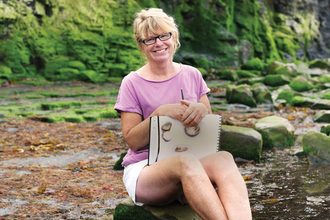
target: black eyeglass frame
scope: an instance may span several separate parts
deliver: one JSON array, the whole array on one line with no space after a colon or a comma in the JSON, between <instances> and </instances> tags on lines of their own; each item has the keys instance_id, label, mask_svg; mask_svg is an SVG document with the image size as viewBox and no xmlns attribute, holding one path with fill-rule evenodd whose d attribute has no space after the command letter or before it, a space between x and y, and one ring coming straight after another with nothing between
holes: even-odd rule
<instances>
[{"instance_id":1,"label":"black eyeglass frame","mask_svg":"<svg viewBox=\"0 0 330 220\"><path fill-rule=\"evenodd\" d=\"M146 45L151 45L156 43L157 38L161 41L165 41L171 39L172 35L172 33L170 32L166 32L168 33L164 33L155 37L150 37L146 39L142 40L139 41L143 43ZM170 34L170 37L166 39L163 40L159 37L165 34ZM150 44L146 44L145 41L149 39L154 39L154 42Z\"/></svg>"}]
</instances>

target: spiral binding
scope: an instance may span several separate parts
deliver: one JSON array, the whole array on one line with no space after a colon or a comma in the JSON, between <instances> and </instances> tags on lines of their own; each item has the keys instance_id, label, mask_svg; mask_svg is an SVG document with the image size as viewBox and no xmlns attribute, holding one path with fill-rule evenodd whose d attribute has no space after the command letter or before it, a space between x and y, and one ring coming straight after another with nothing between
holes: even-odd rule
<instances>
[{"instance_id":1,"label":"spiral binding","mask_svg":"<svg viewBox=\"0 0 330 220\"><path fill-rule=\"evenodd\" d=\"M220 142L221 128L222 122L222 118L219 114L219 123L218 138L218 142L217 151L216 152L220 151Z\"/></svg>"}]
</instances>

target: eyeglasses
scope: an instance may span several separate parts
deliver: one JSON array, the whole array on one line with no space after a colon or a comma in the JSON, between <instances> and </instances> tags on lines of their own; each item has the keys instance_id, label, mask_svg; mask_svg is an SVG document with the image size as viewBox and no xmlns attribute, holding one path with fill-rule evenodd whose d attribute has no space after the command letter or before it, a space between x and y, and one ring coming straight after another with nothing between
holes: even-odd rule
<instances>
[{"instance_id":1,"label":"eyeglasses","mask_svg":"<svg viewBox=\"0 0 330 220\"><path fill-rule=\"evenodd\" d=\"M169 33L165 33L156 37L150 37L146 39L140 41L142 42L146 45L151 45L156 43L157 38L162 41L165 41L171 38L172 34L171 32L167 32Z\"/></svg>"}]
</instances>

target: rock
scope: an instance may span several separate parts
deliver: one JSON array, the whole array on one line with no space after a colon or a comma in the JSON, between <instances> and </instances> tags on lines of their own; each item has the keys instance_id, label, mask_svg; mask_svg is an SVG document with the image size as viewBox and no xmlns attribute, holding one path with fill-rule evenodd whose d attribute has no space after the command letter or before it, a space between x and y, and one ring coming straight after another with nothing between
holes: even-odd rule
<instances>
[{"instance_id":1,"label":"rock","mask_svg":"<svg viewBox=\"0 0 330 220\"><path fill-rule=\"evenodd\" d=\"M127 198L118 204L113 215L114 220L154 220L184 220L189 219L202 220L191 208L188 204L181 205L177 200L168 205L160 207L156 206L151 206L147 205L139 206L135 205L131 199Z\"/></svg>"},{"instance_id":2,"label":"rock","mask_svg":"<svg viewBox=\"0 0 330 220\"><path fill-rule=\"evenodd\" d=\"M119 160L115 162L117 163L114 164L114 170L122 170L125 168L121 165L123 161L124 156L125 157L127 153L128 152L124 152L122 153L121 154Z\"/></svg>"},{"instance_id":3,"label":"rock","mask_svg":"<svg viewBox=\"0 0 330 220\"><path fill-rule=\"evenodd\" d=\"M244 84L242 85L237 85L239 86L232 85L228 85L226 91L226 98L229 104L230 103L237 103L246 105L250 107L257 107L257 105L253 97L253 95L248 85Z\"/></svg>"},{"instance_id":4,"label":"rock","mask_svg":"<svg viewBox=\"0 0 330 220\"><path fill-rule=\"evenodd\" d=\"M250 41L246 40L241 40L241 46L239 52L242 62L243 63L245 63L253 57L252 47L252 43L251 45Z\"/></svg>"},{"instance_id":5,"label":"rock","mask_svg":"<svg viewBox=\"0 0 330 220\"><path fill-rule=\"evenodd\" d=\"M310 163L316 165L326 165L330 164L330 137L329 137L322 133L313 130L309 130L303 137L303 149Z\"/></svg>"},{"instance_id":6,"label":"rock","mask_svg":"<svg viewBox=\"0 0 330 220\"><path fill-rule=\"evenodd\" d=\"M326 134L328 137L330 133L330 124L325 124L327 125L323 125L321 128L320 132Z\"/></svg>"},{"instance_id":7,"label":"rock","mask_svg":"<svg viewBox=\"0 0 330 220\"><path fill-rule=\"evenodd\" d=\"M243 78L237 81L237 85L246 84L248 85L252 85L256 83L263 83L264 79L264 77L256 77L254 78Z\"/></svg>"},{"instance_id":8,"label":"rock","mask_svg":"<svg viewBox=\"0 0 330 220\"><path fill-rule=\"evenodd\" d=\"M214 74L219 76L221 80L222 79L225 80L236 81L238 80L238 76L236 72L234 70L230 70L228 69L226 70L218 71L214 73Z\"/></svg>"},{"instance_id":9,"label":"rock","mask_svg":"<svg viewBox=\"0 0 330 220\"><path fill-rule=\"evenodd\" d=\"M330 100L320 99L313 99L306 97L298 96L294 96L296 97L293 97L290 104L291 106L300 107L307 107L313 109L330 109Z\"/></svg>"},{"instance_id":10,"label":"rock","mask_svg":"<svg viewBox=\"0 0 330 220\"><path fill-rule=\"evenodd\" d=\"M301 92L307 91L313 88L313 87L312 83L305 78L305 77L302 76L298 76L296 77L291 81L289 85L292 89L296 91Z\"/></svg>"},{"instance_id":11,"label":"rock","mask_svg":"<svg viewBox=\"0 0 330 220\"><path fill-rule=\"evenodd\" d=\"M253 129L244 127L239 127L226 125L222 125L221 129L220 142L220 150L224 150L230 152L235 158L238 157L259 162L261 154L262 146L262 137L260 133Z\"/></svg>"},{"instance_id":12,"label":"rock","mask_svg":"<svg viewBox=\"0 0 330 220\"><path fill-rule=\"evenodd\" d=\"M239 78L256 78L257 76L258 75L254 73L255 71L254 72L247 70L238 70L234 71L236 72Z\"/></svg>"},{"instance_id":13,"label":"rock","mask_svg":"<svg viewBox=\"0 0 330 220\"><path fill-rule=\"evenodd\" d=\"M282 62L278 61L274 61L268 66L267 73L268 74L276 74L275 71L275 69L281 66L285 66L284 65Z\"/></svg>"},{"instance_id":14,"label":"rock","mask_svg":"<svg viewBox=\"0 0 330 220\"><path fill-rule=\"evenodd\" d=\"M330 63L328 59L314 59L316 60L312 60L309 64L309 68L315 68L326 69L330 69Z\"/></svg>"},{"instance_id":15,"label":"rock","mask_svg":"<svg viewBox=\"0 0 330 220\"><path fill-rule=\"evenodd\" d=\"M271 93L267 87L262 83L254 83L250 88L257 103L260 104L264 103L268 104L272 104L273 102L272 98Z\"/></svg>"},{"instance_id":16,"label":"rock","mask_svg":"<svg viewBox=\"0 0 330 220\"><path fill-rule=\"evenodd\" d=\"M258 120L255 124L254 129L259 132L262 136L263 142L263 148L282 147L289 146L293 145L294 141L294 128L288 120L284 118L276 116L269 116Z\"/></svg>"},{"instance_id":17,"label":"rock","mask_svg":"<svg viewBox=\"0 0 330 220\"><path fill-rule=\"evenodd\" d=\"M292 91L291 87L290 86L286 84L287 85L284 85L275 90L272 91L272 98L273 100L277 100L279 94L283 91Z\"/></svg>"},{"instance_id":18,"label":"rock","mask_svg":"<svg viewBox=\"0 0 330 220\"><path fill-rule=\"evenodd\" d=\"M280 75L284 75L288 76L293 77L297 76L297 67L294 63L291 63L287 64L282 65L284 66L279 66L279 67L275 69L275 74Z\"/></svg>"},{"instance_id":19,"label":"rock","mask_svg":"<svg viewBox=\"0 0 330 220\"><path fill-rule=\"evenodd\" d=\"M326 123L330 123L330 110L323 110L317 113L313 116L313 121L318 123L322 123L322 122Z\"/></svg>"},{"instance_id":20,"label":"rock","mask_svg":"<svg viewBox=\"0 0 330 220\"><path fill-rule=\"evenodd\" d=\"M262 61L258 58L256 58L258 57L254 58L243 64L241 67L242 70L252 70L263 71L264 69L264 65Z\"/></svg>"},{"instance_id":21,"label":"rock","mask_svg":"<svg viewBox=\"0 0 330 220\"><path fill-rule=\"evenodd\" d=\"M266 75L264 81L263 81L265 85L276 87L277 86L281 86L287 84L291 83L290 82L290 80L287 76L283 75Z\"/></svg>"},{"instance_id":22,"label":"rock","mask_svg":"<svg viewBox=\"0 0 330 220\"><path fill-rule=\"evenodd\" d=\"M293 97L298 96L303 96L299 93L291 90L283 90L283 91L279 93L276 100L284 99L286 101L286 105L287 104L291 103L291 99L292 101Z\"/></svg>"}]
</instances>

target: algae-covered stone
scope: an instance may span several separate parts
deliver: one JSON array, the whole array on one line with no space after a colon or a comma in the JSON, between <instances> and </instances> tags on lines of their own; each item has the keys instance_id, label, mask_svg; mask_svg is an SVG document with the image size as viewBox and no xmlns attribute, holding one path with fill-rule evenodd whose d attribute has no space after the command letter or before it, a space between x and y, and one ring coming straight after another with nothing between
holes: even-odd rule
<instances>
[{"instance_id":1,"label":"algae-covered stone","mask_svg":"<svg viewBox=\"0 0 330 220\"><path fill-rule=\"evenodd\" d=\"M328 137L330 133L330 124L325 124L327 125L323 125L321 128L320 132L326 134Z\"/></svg>"},{"instance_id":2,"label":"algae-covered stone","mask_svg":"<svg viewBox=\"0 0 330 220\"><path fill-rule=\"evenodd\" d=\"M322 122L326 123L330 123L330 110L321 110L320 112L316 113L313 117L313 121L315 122L322 123Z\"/></svg>"},{"instance_id":3,"label":"algae-covered stone","mask_svg":"<svg viewBox=\"0 0 330 220\"><path fill-rule=\"evenodd\" d=\"M168 205L159 207L160 206L151 206L147 205L139 206L135 205L131 199L127 198L118 204L113 215L114 220L172 220L186 220L190 219L201 220L201 219L191 208L188 204L182 205L177 200Z\"/></svg>"},{"instance_id":4,"label":"algae-covered stone","mask_svg":"<svg viewBox=\"0 0 330 220\"><path fill-rule=\"evenodd\" d=\"M218 71L217 73L220 77L220 79L233 81L237 81L238 79L238 77L237 73L233 70L221 70L223 71Z\"/></svg>"},{"instance_id":5,"label":"algae-covered stone","mask_svg":"<svg viewBox=\"0 0 330 220\"><path fill-rule=\"evenodd\" d=\"M248 70L237 70L234 72L236 72L239 78L257 78L258 76L258 75Z\"/></svg>"},{"instance_id":6,"label":"algae-covered stone","mask_svg":"<svg viewBox=\"0 0 330 220\"><path fill-rule=\"evenodd\" d=\"M290 103L294 96L299 96L297 95L301 96L300 94L294 91L290 90L283 90L283 91L279 93L276 100L282 99L286 101L286 104L289 104Z\"/></svg>"},{"instance_id":7,"label":"algae-covered stone","mask_svg":"<svg viewBox=\"0 0 330 220\"><path fill-rule=\"evenodd\" d=\"M0 65L0 80L1 78L6 79L11 79L12 75L12 71L9 67L2 65Z\"/></svg>"},{"instance_id":8,"label":"algae-covered stone","mask_svg":"<svg viewBox=\"0 0 330 220\"><path fill-rule=\"evenodd\" d=\"M292 98L290 104L291 106L300 107L307 107L313 109L330 109L330 100L322 99L314 99L306 97L300 96L296 96Z\"/></svg>"},{"instance_id":9,"label":"algae-covered stone","mask_svg":"<svg viewBox=\"0 0 330 220\"><path fill-rule=\"evenodd\" d=\"M313 88L313 86L311 82L304 77L302 76L298 76L292 80L289 85L292 89L296 91L301 92L307 91Z\"/></svg>"},{"instance_id":10,"label":"algae-covered stone","mask_svg":"<svg viewBox=\"0 0 330 220\"><path fill-rule=\"evenodd\" d=\"M268 66L267 73L268 74L276 74L275 72L276 68L281 67L279 66L284 66L285 64L279 61L274 61Z\"/></svg>"},{"instance_id":11,"label":"algae-covered stone","mask_svg":"<svg viewBox=\"0 0 330 220\"><path fill-rule=\"evenodd\" d=\"M243 70L254 70L263 71L264 69L264 65L262 61L258 58L254 58L250 60L242 65L241 68Z\"/></svg>"},{"instance_id":12,"label":"algae-covered stone","mask_svg":"<svg viewBox=\"0 0 330 220\"><path fill-rule=\"evenodd\" d=\"M280 147L291 146L294 142L294 128L288 120L284 118L276 116L269 116L258 120L255 124L254 129L259 132L262 136L263 140L263 147L265 148Z\"/></svg>"},{"instance_id":13,"label":"algae-covered stone","mask_svg":"<svg viewBox=\"0 0 330 220\"><path fill-rule=\"evenodd\" d=\"M292 77L298 76L297 75L297 67L294 63L290 63L288 64L284 64L284 65L279 67L275 69L275 74L280 75L286 75Z\"/></svg>"},{"instance_id":14,"label":"algae-covered stone","mask_svg":"<svg viewBox=\"0 0 330 220\"><path fill-rule=\"evenodd\" d=\"M237 85L239 86L232 85L228 85L226 91L226 98L228 102L229 103L238 103L246 105L250 107L257 107L256 101L254 99L253 94L250 89L248 85L242 84L244 85Z\"/></svg>"},{"instance_id":15,"label":"algae-covered stone","mask_svg":"<svg viewBox=\"0 0 330 220\"><path fill-rule=\"evenodd\" d=\"M287 76L283 75L266 75L264 81L263 81L265 85L276 87L277 86L281 86L287 84L291 83L290 82L290 80Z\"/></svg>"},{"instance_id":16,"label":"algae-covered stone","mask_svg":"<svg viewBox=\"0 0 330 220\"><path fill-rule=\"evenodd\" d=\"M260 104L265 103L269 104L273 103L272 96L270 90L262 83L254 83L250 88L257 103Z\"/></svg>"},{"instance_id":17,"label":"algae-covered stone","mask_svg":"<svg viewBox=\"0 0 330 220\"><path fill-rule=\"evenodd\" d=\"M68 63L68 67L78 69L80 71L86 70L86 68L85 64L81 63L83 62L77 61L71 61Z\"/></svg>"},{"instance_id":18,"label":"algae-covered stone","mask_svg":"<svg viewBox=\"0 0 330 220\"><path fill-rule=\"evenodd\" d=\"M118 160L114 165L114 170L122 170L125 168L121 165L123 161L123 158L126 156L127 152L126 152L122 153L121 152L120 158Z\"/></svg>"},{"instance_id":19,"label":"algae-covered stone","mask_svg":"<svg viewBox=\"0 0 330 220\"><path fill-rule=\"evenodd\" d=\"M113 107L110 108L108 108L104 110L99 113L98 118L105 119L115 118L119 118L120 117L120 113L119 115L116 110L115 111Z\"/></svg>"},{"instance_id":20,"label":"algae-covered stone","mask_svg":"<svg viewBox=\"0 0 330 220\"><path fill-rule=\"evenodd\" d=\"M312 60L309 64L309 68L317 68L326 69L330 69L330 64L329 60L325 59L314 59L316 60Z\"/></svg>"},{"instance_id":21,"label":"algae-covered stone","mask_svg":"<svg viewBox=\"0 0 330 220\"><path fill-rule=\"evenodd\" d=\"M250 85L252 85L256 83L263 83L264 79L264 77L255 77L253 78L242 78L237 81L237 85L245 84Z\"/></svg>"},{"instance_id":22,"label":"algae-covered stone","mask_svg":"<svg viewBox=\"0 0 330 220\"><path fill-rule=\"evenodd\" d=\"M261 154L262 148L262 137L260 133L255 130L250 128L231 126L225 125L221 125L220 146L220 150L224 150L230 152L234 157L238 157L259 162Z\"/></svg>"},{"instance_id":23,"label":"algae-covered stone","mask_svg":"<svg viewBox=\"0 0 330 220\"><path fill-rule=\"evenodd\" d=\"M322 133L313 130L309 130L303 137L303 149L308 159L311 164L320 165L326 165L330 164L330 137L329 137Z\"/></svg>"}]
</instances>

